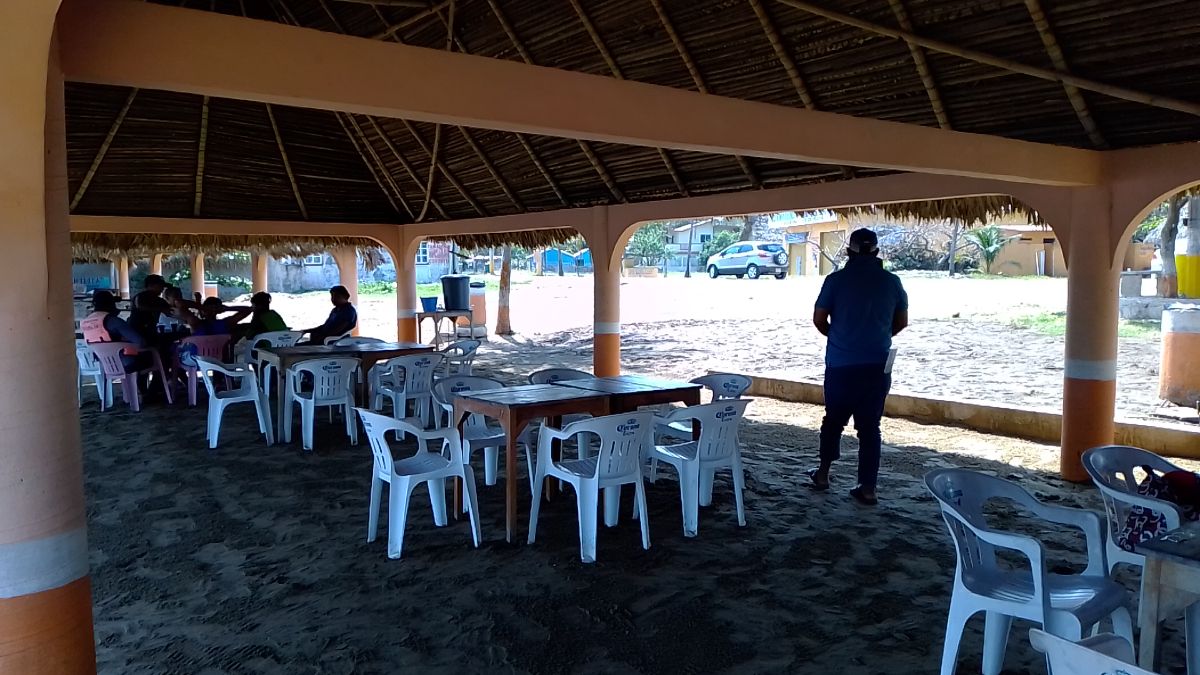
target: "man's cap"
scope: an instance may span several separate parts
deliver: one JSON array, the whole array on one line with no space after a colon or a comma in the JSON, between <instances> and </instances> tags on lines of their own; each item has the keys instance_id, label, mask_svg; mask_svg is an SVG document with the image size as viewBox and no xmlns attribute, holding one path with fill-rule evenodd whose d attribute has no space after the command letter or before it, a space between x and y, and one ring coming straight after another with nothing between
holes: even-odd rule
<instances>
[{"instance_id":1,"label":"man's cap","mask_svg":"<svg viewBox=\"0 0 1200 675\"><path fill-rule=\"evenodd\" d=\"M869 254L878 252L879 248L877 234L871 230L864 228L853 231L849 237L848 250L857 254Z\"/></svg>"},{"instance_id":2,"label":"man's cap","mask_svg":"<svg viewBox=\"0 0 1200 675\"><path fill-rule=\"evenodd\" d=\"M255 293L251 298L251 303L263 303L270 304L272 299L269 293L260 291Z\"/></svg>"},{"instance_id":3,"label":"man's cap","mask_svg":"<svg viewBox=\"0 0 1200 675\"><path fill-rule=\"evenodd\" d=\"M165 280L161 275L154 274L150 274L145 278L144 285L148 287L152 285L166 286L168 285Z\"/></svg>"}]
</instances>

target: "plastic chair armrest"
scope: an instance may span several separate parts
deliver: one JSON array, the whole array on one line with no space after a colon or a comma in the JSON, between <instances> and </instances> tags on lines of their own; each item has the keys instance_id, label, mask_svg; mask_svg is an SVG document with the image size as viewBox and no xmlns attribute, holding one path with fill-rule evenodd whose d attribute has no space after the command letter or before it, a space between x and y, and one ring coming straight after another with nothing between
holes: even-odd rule
<instances>
[{"instance_id":1,"label":"plastic chair armrest","mask_svg":"<svg viewBox=\"0 0 1200 675\"><path fill-rule=\"evenodd\" d=\"M1100 514L1089 510L1040 503L1035 513L1039 518L1054 523L1073 526L1084 532L1088 555L1088 568L1084 571L1084 575L1107 575L1105 548L1104 522Z\"/></svg>"},{"instance_id":2,"label":"plastic chair armrest","mask_svg":"<svg viewBox=\"0 0 1200 675\"><path fill-rule=\"evenodd\" d=\"M675 422L685 421L690 422L694 421L694 416L687 406L678 408L673 408L664 414L655 413L654 420L657 425L666 425Z\"/></svg>"},{"instance_id":3,"label":"plastic chair armrest","mask_svg":"<svg viewBox=\"0 0 1200 675\"><path fill-rule=\"evenodd\" d=\"M1108 497L1126 504L1146 508L1163 515L1168 529L1176 529L1180 527L1183 520L1181 511L1177 505L1171 502L1143 495L1114 490L1106 487L1100 488Z\"/></svg>"}]
</instances>

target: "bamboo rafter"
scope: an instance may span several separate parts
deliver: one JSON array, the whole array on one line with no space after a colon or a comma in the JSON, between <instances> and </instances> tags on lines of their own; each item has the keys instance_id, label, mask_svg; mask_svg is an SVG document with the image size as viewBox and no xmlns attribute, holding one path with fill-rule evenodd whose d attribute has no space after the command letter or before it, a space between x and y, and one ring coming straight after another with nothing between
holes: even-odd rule
<instances>
[{"instance_id":1,"label":"bamboo rafter","mask_svg":"<svg viewBox=\"0 0 1200 675\"><path fill-rule=\"evenodd\" d=\"M942 98L931 69L926 58L922 47L911 42L906 42L914 64L930 102L931 107L939 126L944 129L952 129ZM914 27L903 0L888 0L892 10L901 28L910 33L914 33Z\"/></svg>"},{"instance_id":2,"label":"bamboo rafter","mask_svg":"<svg viewBox=\"0 0 1200 675\"><path fill-rule=\"evenodd\" d=\"M1039 0L1024 0L1028 11L1054 67L1060 72L1069 73L1070 69L1062 50ZM1076 86L1064 83L1063 88L1074 111L1081 124L1094 146L1100 149L1108 148L1108 144L1094 119L1082 94Z\"/></svg>"},{"instance_id":3,"label":"bamboo rafter","mask_svg":"<svg viewBox=\"0 0 1200 675\"><path fill-rule=\"evenodd\" d=\"M345 131L355 145L360 155L374 176L377 168L378 174L391 189L393 193L410 217L415 219L415 213L384 163L376 152L352 114L337 113ZM374 164L366 159L368 155L373 159ZM388 191L380 184L386 195ZM358 147L361 142L362 150ZM378 175L375 180L379 181Z\"/></svg>"},{"instance_id":4,"label":"bamboo rafter","mask_svg":"<svg viewBox=\"0 0 1200 675\"><path fill-rule=\"evenodd\" d=\"M699 69L686 46L675 29L660 0L649 0L674 47L690 74L696 87L700 93L708 94L709 90ZM761 182L745 158L739 155L733 155L734 160L750 182L751 187L759 190L762 186Z\"/></svg>"},{"instance_id":5,"label":"bamboo rafter","mask_svg":"<svg viewBox=\"0 0 1200 675\"><path fill-rule=\"evenodd\" d=\"M450 4L451 0L443 0L442 2L421 11L395 24L389 26L384 30L379 33L372 35L372 39L380 40L384 40L392 37L398 33L405 30L430 17Z\"/></svg>"},{"instance_id":6,"label":"bamboo rafter","mask_svg":"<svg viewBox=\"0 0 1200 675\"><path fill-rule=\"evenodd\" d=\"M569 0L572 6L589 36L604 60L610 72L614 78L624 80L625 76L606 44L599 34L589 16L577 0ZM580 147L611 192L621 201L625 201L624 195L595 155L590 146L583 141L578 141ZM659 155L681 194L687 197L690 193L688 187L664 148L657 148ZM514 34L509 38L516 39Z\"/></svg>"},{"instance_id":7,"label":"bamboo rafter","mask_svg":"<svg viewBox=\"0 0 1200 675\"><path fill-rule=\"evenodd\" d=\"M201 211L205 166L209 116L210 96L204 96L202 102L200 133L197 152L195 185L194 192L193 217L199 217Z\"/></svg>"},{"instance_id":8,"label":"bamboo rafter","mask_svg":"<svg viewBox=\"0 0 1200 675\"><path fill-rule=\"evenodd\" d=\"M126 118L127 114L139 92L139 88L132 88L130 92L110 127L106 136L89 167L69 206L71 210L75 209L81 201L103 161L112 143Z\"/></svg>"},{"instance_id":9,"label":"bamboo rafter","mask_svg":"<svg viewBox=\"0 0 1200 675\"><path fill-rule=\"evenodd\" d=\"M1123 100L1200 116L1200 104L1163 96L1151 94L1021 63L1016 61L957 46L946 42L883 26L824 8L805 0L775 0L796 9L882 36L913 43L925 48L1004 70L1062 84L1070 84L1082 90L1091 91Z\"/></svg>"},{"instance_id":10,"label":"bamboo rafter","mask_svg":"<svg viewBox=\"0 0 1200 675\"><path fill-rule=\"evenodd\" d=\"M487 211L481 206L445 164L435 158L430 146L425 142L412 123L407 120L400 120L410 134L425 154L433 160L441 173L461 195L479 214L484 216L488 215Z\"/></svg>"},{"instance_id":11,"label":"bamboo rafter","mask_svg":"<svg viewBox=\"0 0 1200 675\"><path fill-rule=\"evenodd\" d=\"M457 128L464 139L504 193L510 200L519 212L523 212L527 209L522 202L504 179L478 143L466 128L459 126Z\"/></svg>"},{"instance_id":12,"label":"bamboo rafter","mask_svg":"<svg viewBox=\"0 0 1200 675\"><path fill-rule=\"evenodd\" d=\"M409 176L419 190L423 189L423 185L419 177L414 169L399 151L390 138L380 126L374 117L367 115L366 119L372 127L376 134L383 142L393 156ZM449 218L447 212L436 198L431 198L431 204L445 220Z\"/></svg>"},{"instance_id":13,"label":"bamboo rafter","mask_svg":"<svg viewBox=\"0 0 1200 675\"><path fill-rule=\"evenodd\" d=\"M287 154L271 104L266 103L265 108L281 159L299 210L304 220L308 220L309 216Z\"/></svg>"}]
</instances>

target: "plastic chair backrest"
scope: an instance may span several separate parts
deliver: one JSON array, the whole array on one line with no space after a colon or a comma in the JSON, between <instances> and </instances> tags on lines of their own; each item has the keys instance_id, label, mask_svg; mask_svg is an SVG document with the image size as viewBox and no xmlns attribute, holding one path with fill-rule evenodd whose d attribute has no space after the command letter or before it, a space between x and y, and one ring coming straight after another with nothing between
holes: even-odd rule
<instances>
[{"instance_id":1,"label":"plastic chair backrest","mask_svg":"<svg viewBox=\"0 0 1200 675\"><path fill-rule=\"evenodd\" d=\"M573 369L563 368L552 368L542 370L532 373L529 377L530 384L551 384L558 381L584 379L594 378L595 376L587 372Z\"/></svg>"},{"instance_id":2,"label":"plastic chair backrest","mask_svg":"<svg viewBox=\"0 0 1200 675\"><path fill-rule=\"evenodd\" d=\"M438 380L433 386L432 392L434 399L443 410L453 413L453 404L454 395L463 392L491 390L504 388L503 383L492 379L476 376L454 376ZM463 428L486 428L486 417L479 414L470 414Z\"/></svg>"},{"instance_id":3,"label":"plastic chair backrest","mask_svg":"<svg viewBox=\"0 0 1200 675\"><path fill-rule=\"evenodd\" d=\"M361 337L347 336L339 339L332 343L333 346L352 346L368 344L377 344L385 342L382 339L369 337Z\"/></svg>"},{"instance_id":4,"label":"plastic chair backrest","mask_svg":"<svg viewBox=\"0 0 1200 675\"><path fill-rule=\"evenodd\" d=\"M964 578L973 573L989 573L998 569L996 562L995 549L992 545L980 539L965 523L980 529L990 529L983 511L984 505L992 499L1009 499L1021 506L1037 511L1039 504L1027 491L1011 482L976 472L960 469L942 469L932 471L925 476L927 488L940 504L944 519L949 529L957 551L959 572Z\"/></svg>"},{"instance_id":5,"label":"plastic chair backrest","mask_svg":"<svg viewBox=\"0 0 1200 675\"><path fill-rule=\"evenodd\" d=\"M693 406L681 409L675 414L687 417L700 424L700 434L697 444L697 457L702 461L713 461L732 457L737 450L739 424L749 403L747 399L717 401L709 404Z\"/></svg>"},{"instance_id":6,"label":"plastic chair backrest","mask_svg":"<svg viewBox=\"0 0 1200 675\"><path fill-rule=\"evenodd\" d=\"M1051 675L1155 675L1132 664L1133 648L1126 639L1112 634L1104 634L1076 643L1035 628L1030 630L1030 641L1033 647L1047 656ZM1103 644L1105 652L1097 650Z\"/></svg>"},{"instance_id":7,"label":"plastic chair backrest","mask_svg":"<svg viewBox=\"0 0 1200 675\"><path fill-rule=\"evenodd\" d=\"M265 341L272 347L288 347L295 346L303 336L303 333L296 331L272 331L258 334L253 338L255 346Z\"/></svg>"},{"instance_id":8,"label":"plastic chair backrest","mask_svg":"<svg viewBox=\"0 0 1200 675\"><path fill-rule=\"evenodd\" d=\"M342 334L334 336L330 336L324 339L323 344L326 345L331 345L343 339L351 336L353 334L351 332L347 332Z\"/></svg>"},{"instance_id":9,"label":"plastic chair backrest","mask_svg":"<svg viewBox=\"0 0 1200 675\"><path fill-rule=\"evenodd\" d=\"M700 385L710 390L713 395L713 400L737 399L742 397L752 384L751 378L743 375L728 373L716 373L691 379L691 383Z\"/></svg>"},{"instance_id":10,"label":"plastic chair backrest","mask_svg":"<svg viewBox=\"0 0 1200 675\"><path fill-rule=\"evenodd\" d=\"M404 375L402 383L403 389L407 396L420 395L430 393L433 385L434 372L442 360L442 354L414 354L392 358L387 361L387 367L393 373L403 370Z\"/></svg>"},{"instance_id":11,"label":"plastic chair backrest","mask_svg":"<svg viewBox=\"0 0 1200 675\"><path fill-rule=\"evenodd\" d=\"M75 349L80 375L91 375L103 373L100 363L88 344L85 342L77 340Z\"/></svg>"},{"instance_id":12,"label":"plastic chair backrest","mask_svg":"<svg viewBox=\"0 0 1200 675\"><path fill-rule=\"evenodd\" d=\"M390 446L385 438L389 431L398 431L403 436L413 435L418 439L418 446L423 451L430 451L429 441L442 441L438 453L463 463L461 445L457 432L454 428L429 431L422 429L403 420L399 420L360 408L356 408L371 446L377 471L393 473L394 465Z\"/></svg>"},{"instance_id":13,"label":"plastic chair backrest","mask_svg":"<svg viewBox=\"0 0 1200 675\"><path fill-rule=\"evenodd\" d=\"M240 372L215 359L209 357L199 356L196 359L198 366L197 370L207 389L210 399L218 396L212 376L219 373L229 378L236 379L239 383L238 389L232 390L239 394L250 394L258 386L253 371L244 366Z\"/></svg>"},{"instance_id":14,"label":"plastic chair backrest","mask_svg":"<svg viewBox=\"0 0 1200 675\"><path fill-rule=\"evenodd\" d=\"M1083 466L1100 491L1105 507L1109 530L1113 537L1117 536L1127 519L1131 505L1119 499L1121 494L1138 495L1138 480L1134 471L1143 466L1164 473L1181 469L1158 455L1143 449L1130 446L1111 445L1093 448L1084 452L1081 459Z\"/></svg>"},{"instance_id":15,"label":"plastic chair backrest","mask_svg":"<svg viewBox=\"0 0 1200 675\"><path fill-rule=\"evenodd\" d=\"M179 341L182 343L195 345L197 349L196 356L222 361L225 349L230 341L230 336L226 335L212 335L210 336L190 336Z\"/></svg>"},{"instance_id":16,"label":"plastic chair backrest","mask_svg":"<svg viewBox=\"0 0 1200 675\"><path fill-rule=\"evenodd\" d=\"M594 434L599 440L599 452L596 458L596 473L593 478L601 479L624 477L641 471L643 452L652 442L653 412L636 412L588 419L572 423L563 428L563 433L573 436L583 433Z\"/></svg>"},{"instance_id":17,"label":"plastic chair backrest","mask_svg":"<svg viewBox=\"0 0 1200 675\"><path fill-rule=\"evenodd\" d=\"M294 392L299 393L301 381L300 374L309 373L313 380L313 401L341 401L348 396L353 398L354 375L360 364L357 358L334 358L330 359L300 361L291 368L297 374L293 379Z\"/></svg>"},{"instance_id":18,"label":"plastic chair backrest","mask_svg":"<svg viewBox=\"0 0 1200 675\"><path fill-rule=\"evenodd\" d=\"M108 379L123 378L126 374L122 357L123 352L126 348L136 350L136 346L130 343L122 342L104 342L102 343L89 343L88 346L99 362L101 370Z\"/></svg>"}]
</instances>

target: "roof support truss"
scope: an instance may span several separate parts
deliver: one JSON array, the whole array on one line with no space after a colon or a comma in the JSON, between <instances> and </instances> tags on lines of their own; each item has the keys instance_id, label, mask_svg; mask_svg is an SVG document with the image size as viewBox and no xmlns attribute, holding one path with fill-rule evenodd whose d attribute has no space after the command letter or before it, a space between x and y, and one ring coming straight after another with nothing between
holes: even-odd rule
<instances>
[{"instance_id":1,"label":"roof support truss","mask_svg":"<svg viewBox=\"0 0 1200 675\"><path fill-rule=\"evenodd\" d=\"M201 119L197 155L193 211L193 216L199 217L201 212L205 168L209 113L210 97L206 96L202 99Z\"/></svg>"},{"instance_id":2,"label":"roof support truss","mask_svg":"<svg viewBox=\"0 0 1200 675\"><path fill-rule=\"evenodd\" d=\"M1054 67L1062 73L1070 73L1070 68L1039 0L1025 0L1025 4ZM1064 90L1082 126L1095 147L1101 149L1108 147L1107 143L1092 115L1082 94L1076 85L1063 83Z\"/></svg>"},{"instance_id":3,"label":"roof support truss","mask_svg":"<svg viewBox=\"0 0 1200 675\"><path fill-rule=\"evenodd\" d=\"M952 129L951 124L933 74L922 47L908 40L907 45L924 88L930 101L931 107L939 126L943 129ZM913 33L914 28L903 0L888 0L899 25L907 32Z\"/></svg>"},{"instance_id":4,"label":"roof support truss","mask_svg":"<svg viewBox=\"0 0 1200 675\"><path fill-rule=\"evenodd\" d=\"M102 163L112 143L120 129L131 107L139 92L139 88L133 88L119 111L78 188L70 203L69 208L73 211L84 196Z\"/></svg>"},{"instance_id":5,"label":"roof support truss","mask_svg":"<svg viewBox=\"0 0 1200 675\"><path fill-rule=\"evenodd\" d=\"M395 118L652 147L842 165L994 178L1011 181L1064 185L1090 185L1102 180L1100 153L734 99L500 60L362 39L219 14L124 0L94 0L65 5L58 16L63 68L68 80L151 88ZM687 117L670 113L687 109Z\"/></svg>"}]
</instances>

